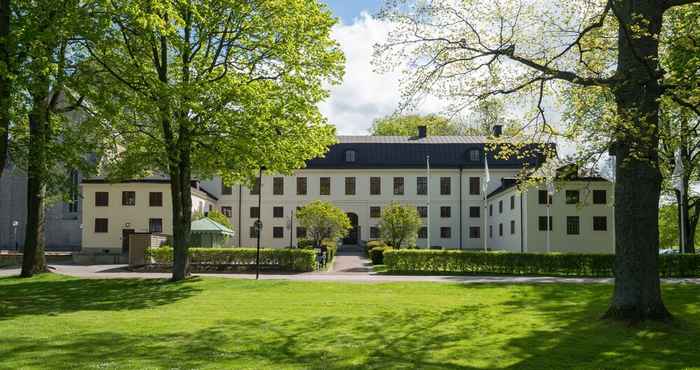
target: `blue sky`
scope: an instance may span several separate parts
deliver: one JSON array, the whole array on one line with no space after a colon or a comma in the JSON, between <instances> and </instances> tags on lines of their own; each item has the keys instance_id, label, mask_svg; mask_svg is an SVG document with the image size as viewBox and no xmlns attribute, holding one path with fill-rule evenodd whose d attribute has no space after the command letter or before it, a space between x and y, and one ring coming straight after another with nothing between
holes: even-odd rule
<instances>
[{"instance_id":1,"label":"blue sky","mask_svg":"<svg viewBox=\"0 0 700 370\"><path fill-rule=\"evenodd\" d=\"M335 15L341 18L344 24L351 24L355 18L359 17L363 10L371 14L376 13L379 9L382 3L382 0L321 0L330 7Z\"/></svg>"}]
</instances>

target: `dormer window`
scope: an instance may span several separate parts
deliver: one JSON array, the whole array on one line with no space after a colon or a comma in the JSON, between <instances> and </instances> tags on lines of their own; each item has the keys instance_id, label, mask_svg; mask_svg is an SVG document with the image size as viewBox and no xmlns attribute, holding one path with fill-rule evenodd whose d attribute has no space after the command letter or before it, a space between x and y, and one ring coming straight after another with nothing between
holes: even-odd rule
<instances>
[{"instance_id":1,"label":"dormer window","mask_svg":"<svg viewBox=\"0 0 700 370\"><path fill-rule=\"evenodd\" d=\"M469 150L469 160L475 162L480 160L480 151L477 149L471 149L473 150Z\"/></svg>"},{"instance_id":2,"label":"dormer window","mask_svg":"<svg viewBox=\"0 0 700 370\"><path fill-rule=\"evenodd\" d=\"M354 150L346 150L345 153L345 162L350 162L348 163L356 162L357 158L357 152Z\"/></svg>"}]
</instances>

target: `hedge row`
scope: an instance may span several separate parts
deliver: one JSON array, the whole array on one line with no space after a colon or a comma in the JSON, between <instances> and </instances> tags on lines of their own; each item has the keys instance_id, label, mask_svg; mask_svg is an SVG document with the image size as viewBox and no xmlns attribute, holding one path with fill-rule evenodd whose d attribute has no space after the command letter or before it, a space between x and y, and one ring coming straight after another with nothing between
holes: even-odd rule
<instances>
[{"instance_id":1,"label":"hedge row","mask_svg":"<svg viewBox=\"0 0 700 370\"><path fill-rule=\"evenodd\" d=\"M191 266L193 270L208 270L207 266L238 266L242 269L255 267L256 258L256 248L189 248L188 252ZM260 248L260 264L267 269L273 269L279 271L288 271L301 272L312 271L316 269L315 254L313 250L280 248ZM152 264L172 265L173 251L171 247L164 247L150 248L146 249L146 260Z\"/></svg>"},{"instance_id":2,"label":"hedge row","mask_svg":"<svg viewBox=\"0 0 700 370\"><path fill-rule=\"evenodd\" d=\"M482 252L469 252L449 250L388 250L383 253L383 259L388 271L396 273L439 273L533 275L582 276L613 277L614 254L559 254L555 253L545 254L528 253ZM659 269L661 277L695 277L700 276L700 255L682 254L684 255L659 255Z\"/></svg>"}]
</instances>

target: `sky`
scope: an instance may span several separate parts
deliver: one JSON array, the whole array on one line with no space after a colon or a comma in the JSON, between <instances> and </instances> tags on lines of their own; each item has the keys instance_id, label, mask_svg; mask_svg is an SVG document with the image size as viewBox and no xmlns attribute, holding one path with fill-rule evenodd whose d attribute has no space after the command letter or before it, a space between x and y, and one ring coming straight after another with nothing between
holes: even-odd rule
<instances>
[{"instance_id":1,"label":"sky","mask_svg":"<svg viewBox=\"0 0 700 370\"><path fill-rule=\"evenodd\" d=\"M332 36L340 45L346 57L346 66L343 84L331 88L331 97L320 105L320 110L336 128L339 135L362 135L368 133L374 119L394 113L400 101L399 82L399 73L380 74L373 72L372 59L373 45L384 41L389 31L389 25L372 17L381 8L382 0L321 0L329 6L339 21L332 30ZM440 113L435 102L428 102L417 107L417 113Z\"/></svg>"}]
</instances>

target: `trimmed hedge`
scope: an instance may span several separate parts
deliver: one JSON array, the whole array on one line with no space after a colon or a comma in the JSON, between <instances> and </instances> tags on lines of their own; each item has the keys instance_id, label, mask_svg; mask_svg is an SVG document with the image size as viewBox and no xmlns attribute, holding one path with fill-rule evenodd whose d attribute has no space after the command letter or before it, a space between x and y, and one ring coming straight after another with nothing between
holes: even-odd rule
<instances>
[{"instance_id":1,"label":"trimmed hedge","mask_svg":"<svg viewBox=\"0 0 700 370\"><path fill-rule=\"evenodd\" d=\"M388 247L388 246L384 241L380 240L369 240L371 241L367 241L364 245L365 254L370 257L370 251L375 248L381 247L382 248Z\"/></svg>"},{"instance_id":2,"label":"trimmed hedge","mask_svg":"<svg viewBox=\"0 0 700 370\"><path fill-rule=\"evenodd\" d=\"M379 246L380 247L375 247L369 250L369 256L373 265L380 265L384 264L384 260L383 256L385 251L393 250L393 248L388 246L383 247Z\"/></svg>"},{"instance_id":3,"label":"trimmed hedge","mask_svg":"<svg viewBox=\"0 0 700 370\"><path fill-rule=\"evenodd\" d=\"M337 244L334 242L328 241L324 241L322 244L326 246L328 254L327 259L327 261L332 261L335 256L336 256L337 252ZM298 248L308 250L314 251L314 248L312 244L304 243L300 241L298 244Z\"/></svg>"},{"instance_id":4,"label":"trimmed hedge","mask_svg":"<svg viewBox=\"0 0 700 370\"><path fill-rule=\"evenodd\" d=\"M243 269L254 268L256 259L256 248L189 248L190 265L193 270L209 270L212 266L229 267L236 267L240 270ZM260 248L260 264L266 268L281 271L305 272L315 270L316 264L314 250L281 248ZM164 247L150 248L146 249L146 260L154 264L167 265L172 265L173 251L171 247Z\"/></svg>"},{"instance_id":5,"label":"trimmed hedge","mask_svg":"<svg viewBox=\"0 0 700 370\"><path fill-rule=\"evenodd\" d=\"M437 273L482 274L537 275L612 277L615 256L611 254L561 254L555 253L545 254L533 253L479 252L470 252L450 250L389 250L383 253L384 264L389 272L400 273ZM684 255L659 255L659 271L661 277L695 277L700 276L700 255L682 254Z\"/></svg>"}]
</instances>

